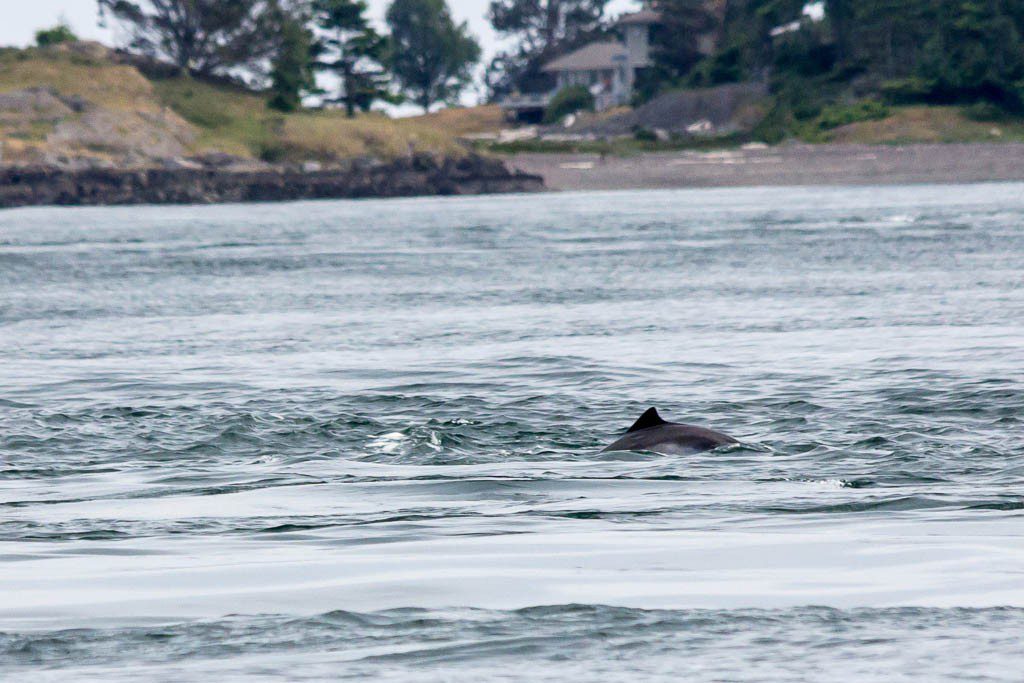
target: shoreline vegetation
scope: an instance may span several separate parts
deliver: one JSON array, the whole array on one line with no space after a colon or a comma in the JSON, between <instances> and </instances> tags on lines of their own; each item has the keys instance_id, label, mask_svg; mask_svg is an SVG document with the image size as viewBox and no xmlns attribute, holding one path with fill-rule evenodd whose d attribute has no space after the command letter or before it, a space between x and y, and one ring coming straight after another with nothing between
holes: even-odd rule
<instances>
[{"instance_id":1,"label":"shoreline vegetation","mask_svg":"<svg viewBox=\"0 0 1024 683\"><path fill-rule=\"evenodd\" d=\"M396 120L379 113L361 113L351 118L338 108L281 113L267 107L270 92L249 89L226 79L198 78L162 70L160 62L91 42L67 42L45 47L0 49L0 207L48 204L101 204L244 201L541 191L548 190L782 184L935 182L1024 180L1024 120L1008 117L986 120L970 107L907 105L845 115L837 110L822 113L833 123L810 120L803 135L769 147L752 131L706 136L669 136L637 126L625 135L576 134L570 126L547 126L530 136L509 130L497 105L450 109ZM579 116L575 129L614 130L608 122L641 109Z\"/></svg>"},{"instance_id":2,"label":"shoreline vegetation","mask_svg":"<svg viewBox=\"0 0 1024 683\"><path fill-rule=\"evenodd\" d=\"M40 48L0 49L0 207L48 204L206 203L210 202L524 192L543 190L542 179L510 169L501 158L476 152L460 141L460 135L500 121L500 112L490 109L480 112L453 109L406 119L393 119L375 112L348 117L343 110L304 110L286 114L267 107L271 93L252 90L230 81L184 75L160 68L165 65L95 43L72 42Z\"/></svg>"}]
</instances>

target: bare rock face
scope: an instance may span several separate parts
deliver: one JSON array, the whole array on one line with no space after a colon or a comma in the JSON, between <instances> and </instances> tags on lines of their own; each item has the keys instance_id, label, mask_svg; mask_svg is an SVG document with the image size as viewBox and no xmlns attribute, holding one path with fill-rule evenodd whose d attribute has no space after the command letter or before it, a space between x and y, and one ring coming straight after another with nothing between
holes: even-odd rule
<instances>
[{"instance_id":1,"label":"bare rock face","mask_svg":"<svg viewBox=\"0 0 1024 683\"><path fill-rule=\"evenodd\" d=\"M0 93L0 140L6 140L9 148L18 147L20 162L42 160L54 165L64 165L64 159L71 159L76 167L101 159L113 159L125 166L147 166L152 161L180 157L186 155L198 136L194 127L171 110L113 109L99 106L79 96L64 96L52 88L38 87Z\"/></svg>"},{"instance_id":2,"label":"bare rock face","mask_svg":"<svg viewBox=\"0 0 1024 683\"><path fill-rule=\"evenodd\" d=\"M761 83L735 83L708 88L666 92L633 110L598 121L582 121L567 131L557 132L602 138L633 135L636 130L663 131L670 135L688 136L721 135L750 131L763 117L763 103L768 94L767 86Z\"/></svg>"},{"instance_id":3,"label":"bare rock face","mask_svg":"<svg viewBox=\"0 0 1024 683\"><path fill-rule=\"evenodd\" d=\"M141 111L122 111L95 107L76 117L69 117L59 123L47 139L49 146L64 149L84 149L116 155L126 155L134 151L145 150L145 156L154 159L174 158L186 154L188 146L195 141L195 133L191 126L172 113L158 114Z\"/></svg>"},{"instance_id":4,"label":"bare rock face","mask_svg":"<svg viewBox=\"0 0 1024 683\"><path fill-rule=\"evenodd\" d=\"M188 157L188 161L195 163L202 167L228 172L248 171L267 170L273 168L272 164L255 159L243 157L220 151L211 151Z\"/></svg>"},{"instance_id":5,"label":"bare rock face","mask_svg":"<svg viewBox=\"0 0 1024 683\"><path fill-rule=\"evenodd\" d=\"M55 90L49 88L39 87L0 93L0 124L16 126L42 122L55 123L72 114L74 110L63 101Z\"/></svg>"}]
</instances>

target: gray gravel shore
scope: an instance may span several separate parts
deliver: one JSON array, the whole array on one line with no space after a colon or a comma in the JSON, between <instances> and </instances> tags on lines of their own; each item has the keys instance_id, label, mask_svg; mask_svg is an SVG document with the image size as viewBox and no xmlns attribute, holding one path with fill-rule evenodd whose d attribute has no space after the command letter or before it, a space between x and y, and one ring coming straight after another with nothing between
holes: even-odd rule
<instances>
[{"instance_id":1,"label":"gray gravel shore","mask_svg":"<svg viewBox=\"0 0 1024 683\"><path fill-rule=\"evenodd\" d=\"M606 190L621 189L780 185L848 185L1006 181L1024 180L1024 143L991 144L858 145L786 145L756 149L749 148L708 152L685 151L648 153L624 157L561 153L524 153L511 156L511 164L525 172L543 176L547 187L554 190Z\"/></svg>"}]
</instances>

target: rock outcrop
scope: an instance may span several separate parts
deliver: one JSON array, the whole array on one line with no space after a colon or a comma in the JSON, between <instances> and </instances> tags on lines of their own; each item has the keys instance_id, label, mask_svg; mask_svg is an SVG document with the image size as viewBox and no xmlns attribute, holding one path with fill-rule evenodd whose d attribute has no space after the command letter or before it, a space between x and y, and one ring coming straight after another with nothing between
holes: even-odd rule
<instances>
[{"instance_id":1,"label":"rock outcrop","mask_svg":"<svg viewBox=\"0 0 1024 683\"><path fill-rule=\"evenodd\" d=\"M196 141L197 133L194 127L170 109L150 106L123 109L98 106L81 97L64 95L50 87L34 87L0 93L0 156L8 148L16 146L15 162L23 164L32 161L47 165L67 165L57 157L75 160L85 165L106 159L123 166L153 164L186 154Z\"/></svg>"},{"instance_id":2,"label":"rock outcrop","mask_svg":"<svg viewBox=\"0 0 1024 683\"><path fill-rule=\"evenodd\" d=\"M0 207L39 205L94 205L240 202L338 198L391 197L425 195L452 195L539 191L543 189L543 178L510 169L500 160L474 155L456 158L438 158L428 154L418 154L388 162L358 159L343 165L311 171L298 166L268 166L252 168L222 167L193 163L157 168L66 168L51 166L0 166Z\"/></svg>"},{"instance_id":3,"label":"rock outcrop","mask_svg":"<svg viewBox=\"0 0 1024 683\"><path fill-rule=\"evenodd\" d=\"M633 110L595 121L585 118L568 129L552 128L547 132L601 138L610 138L632 135L639 131L662 132L669 136L694 137L750 132L763 118L768 88L764 83L750 82L723 85L709 88L673 91L662 94Z\"/></svg>"}]
</instances>

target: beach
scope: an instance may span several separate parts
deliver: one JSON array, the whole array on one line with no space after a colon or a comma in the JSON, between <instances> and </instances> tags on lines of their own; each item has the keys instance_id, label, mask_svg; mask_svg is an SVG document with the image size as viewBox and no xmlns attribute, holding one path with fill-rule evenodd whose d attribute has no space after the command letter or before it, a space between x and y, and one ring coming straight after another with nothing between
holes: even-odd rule
<instances>
[{"instance_id":1,"label":"beach","mask_svg":"<svg viewBox=\"0 0 1024 683\"><path fill-rule=\"evenodd\" d=\"M626 156L562 153L522 153L511 156L511 165L525 172L542 176L549 190L572 190L664 189L694 187L710 187L956 183L1012 181L1024 179L1024 143L972 143L962 144L863 145L817 145L789 144L772 147L756 146L728 150L657 152Z\"/></svg>"}]
</instances>

